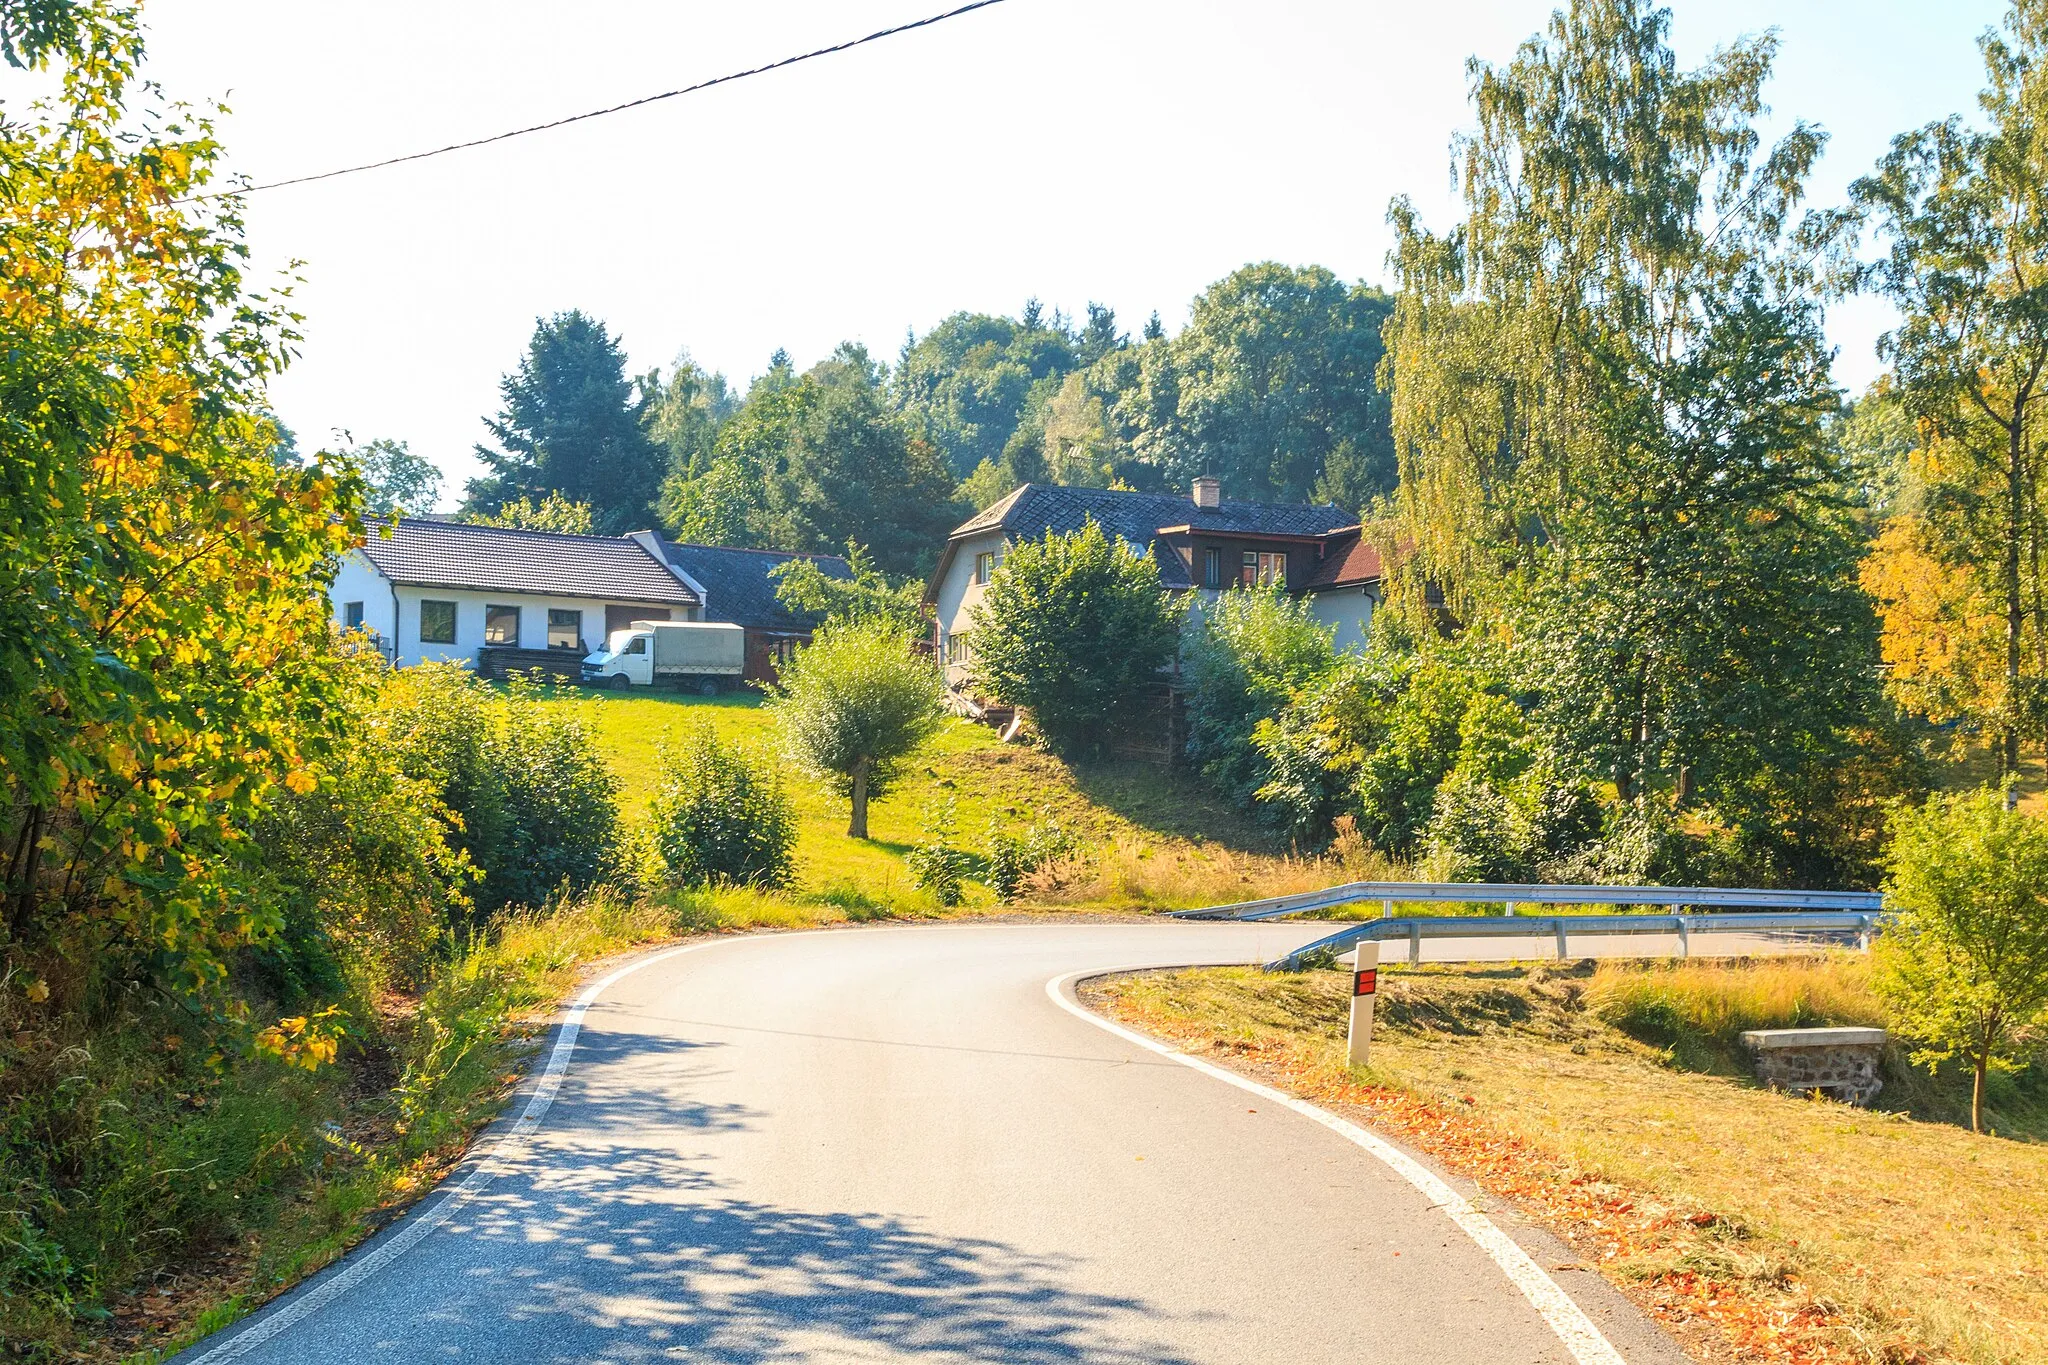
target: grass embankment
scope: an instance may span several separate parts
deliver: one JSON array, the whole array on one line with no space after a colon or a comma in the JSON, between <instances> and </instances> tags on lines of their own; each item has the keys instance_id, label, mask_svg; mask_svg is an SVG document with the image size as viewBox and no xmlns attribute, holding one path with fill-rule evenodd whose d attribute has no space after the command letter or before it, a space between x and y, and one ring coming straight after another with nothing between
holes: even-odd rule
<instances>
[{"instance_id":1,"label":"grass embankment","mask_svg":"<svg viewBox=\"0 0 2048 1365\"><path fill-rule=\"evenodd\" d=\"M1968 1111L1964 1077L1911 1075L1896 1057L1875 1111L1761 1091L1745 1079L1737 1037L1743 1028L1884 1021L1860 961L1824 960L1735 965L1383 969L1372 1069L1357 1073L1344 1064L1348 974L1324 971L1284 976L1240 968L1159 974L1103 982L1090 998L1117 1017L1386 1128L1547 1223L1705 1359L2018 1362L2048 1360L2048 1144L1967 1133L1952 1121ZM2043 1077L2028 1073L1998 1087L1998 1120L2006 1132L2048 1136Z\"/></svg>"},{"instance_id":2,"label":"grass embankment","mask_svg":"<svg viewBox=\"0 0 2048 1365\"><path fill-rule=\"evenodd\" d=\"M1017 827L1053 820L1082 841L1083 856L1035 881L1022 906L1140 910L1184 907L1319 888L1349 874L1328 860L1290 858L1250 816L1204 794L1199 783L1155 765L1125 762L1073 767L1036 749L1003 744L990 727L950 719L891 792L870 804L870 840L846 838L847 804L817 782L790 780L800 829L796 858L800 893L882 906L924 906L904 859L942 803L952 801L959 845L974 853L984 849L992 822ZM662 743L693 724L709 724L721 738L750 748L766 762L780 761L772 719L752 693L704 699L679 695L563 692L550 704L577 707L622 783L621 808L628 822L642 818L658 784ZM991 909L996 900L984 885L970 882L968 909Z\"/></svg>"}]
</instances>

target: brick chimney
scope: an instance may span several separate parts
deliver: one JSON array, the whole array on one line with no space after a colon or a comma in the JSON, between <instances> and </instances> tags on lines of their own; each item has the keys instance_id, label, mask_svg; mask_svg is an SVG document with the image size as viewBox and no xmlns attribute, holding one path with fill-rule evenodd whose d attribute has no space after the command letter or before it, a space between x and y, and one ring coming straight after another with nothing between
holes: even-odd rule
<instances>
[{"instance_id":1,"label":"brick chimney","mask_svg":"<svg viewBox=\"0 0 2048 1365\"><path fill-rule=\"evenodd\" d=\"M1210 476L1201 476L1193 479L1193 500L1198 507L1206 509L1216 509L1220 503L1220 483L1217 478Z\"/></svg>"}]
</instances>

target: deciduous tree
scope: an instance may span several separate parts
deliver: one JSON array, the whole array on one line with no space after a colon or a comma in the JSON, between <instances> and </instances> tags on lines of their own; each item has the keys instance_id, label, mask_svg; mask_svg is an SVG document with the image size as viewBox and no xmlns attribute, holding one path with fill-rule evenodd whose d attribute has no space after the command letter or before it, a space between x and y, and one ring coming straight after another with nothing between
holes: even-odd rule
<instances>
[{"instance_id":1,"label":"deciduous tree","mask_svg":"<svg viewBox=\"0 0 2048 1365\"><path fill-rule=\"evenodd\" d=\"M1840 217L1797 214L1805 180L1824 139L1801 123L1765 149L1754 126L1776 39L1747 39L1681 71L1667 42L1668 13L1638 0L1577 0L1503 67L1472 64L1479 130L1459 145L1467 218L1447 237L1426 233L1405 201L1394 206L1401 290L1389 332L1410 592L1440 586L1466 623L1514 637L1551 742L1575 770L1612 780L1625 800L1660 790L1756 829L1777 822L1801 777L1842 759L1857 725L1880 707L1871 678L1875 625L1853 577L1860 548L1854 484L1827 435L1836 404L1815 296L1817 273L1844 241Z\"/></svg>"},{"instance_id":2,"label":"deciduous tree","mask_svg":"<svg viewBox=\"0 0 2048 1365\"><path fill-rule=\"evenodd\" d=\"M1147 552L1110 537L1091 519L1081 531L1013 543L973 612L974 669L979 682L1002 700L1029 708L1038 730L1060 751L1079 757L1104 753L1118 730L1156 705L1165 667L1173 658L1181 622L1182 606L1162 590L1156 565Z\"/></svg>"},{"instance_id":3,"label":"deciduous tree","mask_svg":"<svg viewBox=\"0 0 2048 1365\"><path fill-rule=\"evenodd\" d=\"M878 621L825 626L784 668L768 699L791 760L851 800L848 837L868 838L868 800L885 792L905 761L931 737L940 722L942 685L935 665L911 649L909 637Z\"/></svg>"},{"instance_id":4,"label":"deciduous tree","mask_svg":"<svg viewBox=\"0 0 2048 1365\"><path fill-rule=\"evenodd\" d=\"M1873 173L1852 187L1857 202L1878 225L1889 251L1864 272L1865 281L1899 306L1902 323L1882 340L1899 401L1920 426L1924 440L1922 513L1932 533L1918 538L1945 566L1973 582L2002 618L2002 685L1974 693L1971 710L1995 731L2002 768L2016 771L2022 734L2040 735L2048 714L2048 602L2042 572L2048 445L2048 64L2048 2L2017 0L2004 31L1981 40L1989 83L1980 98L1989 126L1977 130L1957 116L1901 136Z\"/></svg>"},{"instance_id":5,"label":"deciduous tree","mask_svg":"<svg viewBox=\"0 0 2048 1365\"><path fill-rule=\"evenodd\" d=\"M246 832L280 783L310 791L339 687L321 582L360 533L361 481L324 458L279 462L262 392L296 340L284 297L249 288L238 201L195 199L208 189L220 151L207 121L136 83L141 44L132 9L85 2L8 9L0 31L8 61L63 74L53 101L0 124L0 420L0 860L8 940L56 945L105 976L148 968L196 987L221 980L228 951L276 932L278 906L250 892L257 858Z\"/></svg>"},{"instance_id":6,"label":"deciduous tree","mask_svg":"<svg viewBox=\"0 0 2048 1365\"><path fill-rule=\"evenodd\" d=\"M441 470L430 461L411 453L405 442L380 437L341 452L341 457L355 468L366 487L366 510L373 515L386 517L398 514L416 515L434 512L442 482Z\"/></svg>"},{"instance_id":7,"label":"deciduous tree","mask_svg":"<svg viewBox=\"0 0 2048 1365\"><path fill-rule=\"evenodd\" d=\"M2008 809L2000 791L1988 788L1973 794L1938 796L1896 815L1887 900L1890 917L1878 942L1879 986L1895 1009L1901 1030L1919 1046L1916 1061L1960 1056L1973 1070L1971 1127L1982 1131L1987 1074L2039 1044L2048 1025L2048 823Z\"/></svg>"}]
</instances>

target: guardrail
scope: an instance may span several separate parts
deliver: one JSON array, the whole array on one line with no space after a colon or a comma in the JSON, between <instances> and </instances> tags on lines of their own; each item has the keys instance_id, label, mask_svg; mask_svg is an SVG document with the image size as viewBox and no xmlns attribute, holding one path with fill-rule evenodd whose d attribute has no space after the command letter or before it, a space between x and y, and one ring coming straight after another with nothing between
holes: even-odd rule
<instances>
[{"instance_id":1,"label":"guardrail","mask_svg":"<svg viewBox=\"0 0 2048 1365\"><path fill-rule=\"evenodd\" d=\"M1455 903L1504 904L1512 917L1518 904L1708 906L1736 909L1878 912L1883 902L1876 892L1779 890L1746 888L1463 883L1352 882L1318 891L1176 912L1178 918L1256 920L1374 901L1382 902L1384 916L1390 918L1396 903Z\"/></svg>"},{"instance_id":2,"label":"guardrail","mask_svg":"<svg viewBox=\"0 0 2048 1365\"><path fill-rule=\"evenodd\" d=\"M1409 964L1419 964L1424 939L1515 937L1553 940L1559 961L1570 956L1570 938L1646 935L1676 936L1678 957L1689 957L1695 935L1740 934L1772 941L1764 951L1793 951L1830 944L1867 948L1883 917L1874 911L1844 911L1670 915L1543 916L1386 918L1350 925L1266 965L1266 970L1293 970L1310 954L1332 953L1357 943L1379 944L1407 940ZM1816 895L1859 895L1864 893L1804 893Z\"/></svg>"}]
</instances>

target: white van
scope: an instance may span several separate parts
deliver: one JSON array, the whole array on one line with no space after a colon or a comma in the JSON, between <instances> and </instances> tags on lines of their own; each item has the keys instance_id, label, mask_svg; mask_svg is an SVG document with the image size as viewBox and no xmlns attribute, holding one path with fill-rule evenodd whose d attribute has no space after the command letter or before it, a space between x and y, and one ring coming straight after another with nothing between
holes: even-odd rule
<instances>
[{"instance_id":1,"label":"white van","mask_svg":"<svg viewBox=\"0 0 2048 1365\"><path fill-rule=\"evenodd\" d=\"M582 662L582 679L589 684L619 688L654 685L658 681L712 695L741 679L745 669L745 631L736 624L717 622L667 622L641 621L611 633L603 650L588 655Z\"/></svg>"}]
</instances>

